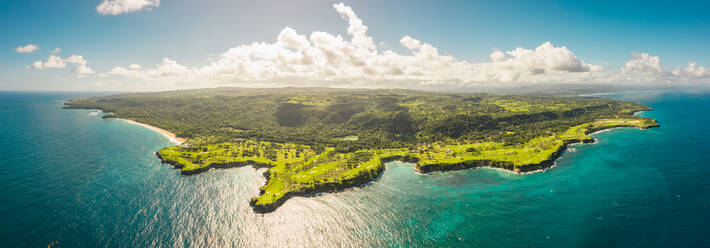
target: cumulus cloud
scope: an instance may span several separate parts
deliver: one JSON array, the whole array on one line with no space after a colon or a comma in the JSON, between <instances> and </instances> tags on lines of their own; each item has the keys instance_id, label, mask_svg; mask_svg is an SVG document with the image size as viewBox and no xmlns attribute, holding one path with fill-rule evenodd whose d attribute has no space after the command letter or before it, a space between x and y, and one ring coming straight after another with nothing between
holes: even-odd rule
<instances>
[{"instance_id":1,"label":"cumulus cloud","mask_svg":"<svg viewBox=\"0 0 710 248\"><path fill-rule=\"evenodd\" d=\"M701 78L710 77L710 72L707 68L702 66L698 66L695 62L689 61L687 67L683 68L678 67L671 72L675 76L693 78Z\"/></svg>"},{"instance_id":2,"label":"cumulus cloud","mask_svg":"<svg viewBox=\"0 0 710 248\"><path fill-rule=\"evenodd\" d=\"M496 50L489 55L489 56L493 62L501 62L505 60L506 58L506 57L505 53L501 51L496 49Z\"/></svg>"},{"instance_id":3,"label":"cumulus cloud","mask_svg":"<svg viewBox=\"0 0 710 248\"><path fill-rule=\"evenodd\" d=\"M326 86L359 87L456 87L489 84L556 83L585 82L614 82L667 81L671 75L663 70L660 58L643 53L633 53L631 59L619 70L606 70L601 66L588 63L579 58L565 46L556 46L548 41L532 49L519 47L509 51L493 50L488 62L474 63L458 59L450 55L441 54L434 45L404 35L399 42L408 52L400 53L377 46L372 37L367 34L368 28L350 7L340 3L332 6L348 24L347 33L349 37L316 31L309 35L301 34L289 27L282 28L274 42L257 42L237 46L229 49L207 65L199 67L183 65L172 59L166 58L154 66L145 68L138 66L116 66L106 74L151 82L182 83L194 88L228 83L267 86ZM704 68L693 65L685 69L679 69L678 74L689 75L707 74Z\"/></svg>"},{"instance_id":4,"label":"cumulus cloud","mask_svg":"<svg viewBox=\"0 0 710 248\"><path fill-rule=\"evenodd\" d=\"M546 42L533 49L527 49L520 47L513 50L504 52L496 50L489 55L492 62L474 64L474 80L480 82L546 82L550 81L557 82L564 82L571 79L587 78L592 74L602 71L602 67L584 62L580 59L564 46L556 47L550 42Z\"/></svg>"},{"instance_id":5,"label":"cumulus cloud","mask_svg":"<svg viewBox=\"0 0 710 248\"><path fill-rule=\"evenodd\" d=\"M295 30L286 26L280 33L277 38L278 43L282 46L287 48L300 49L310 46L310 43L304 35L297 34Z\"/></svg>"},{"instance_id":6,"label":"cumulus cloud","mask_svg":"<svg viewBox=\"0 0 710 248\"><path fill-rule=\"evenodd\" d=\"M373 40L373 38L367 35L368 27L364 25L362 20L358 18L354 11L350 7L343 4L344 3L334 4L333 6L340 15L349 22L349 26L347 30L348 34L353 35L352 44L359 48L368 49L374 49L375 47Z\"/></svg>"},{"instance_id":7,"label":"cumulus cloud","mask_svg":"<svg viewBox=\"0 0 710 248\"><path fill-rule=\"evenodd\" d=\"M138 76L138 72L133 69L125 67L120 66L116 66L109 71L108 74L119 75L129 77L134 76Z\"/></svg>"},{"instance_id":8,"label":"cumulus cloud","mask_svg":"<svg viewBox=\"0 0 710 248\"><path fill-rule=\"evenodd\" d=\"M94 74L95 72L87 66L87 61L80 55L72 55L67 58L62 58L58 56L54 55L50 55L47 61L36 61L32 64L32 68L41 70L48 69L57 69L66 68L68 64L73 64L73 72L80 77L84 77L89 74Z\"/></svg>"},{"instance_id":9,"label":"cumulus cloud","mask_svg":"<svg viewBox=\"0 0 710 248\"><path fill-rule=\"evenodd\" d=\"M572 72L587 72L591 70L599 70L599 67L586 63L580 60L569 50L565 47L556 47L549 42L545 42L533 50L526 49L519 47L514 50L506 52L509 55L514 57L501 62L508 62L507 67L511 67L526 70L550 70Z\"/></svg>"},{"instance_id":10,"label":"cumulus cloud","mask_svg":"<svg viewBox=\"0 0 710 248\"><path fill-rule=\"evenodd\" d=\"M638 53L634 52L632 55L632 59L626 62L623 68L621 69L623 73L657 73L659 74L663 72L663 67L660 58L657 56L651 56L647 53Z\"/></svg>"},{"instance_id":11,"label":"cumulus cloud","mask_svg":"<svg viewBox=\"0 0 710 248\"><path fill-rule=\"evenodd\" d=\"M51 51L50 52L50 53L55 54L61 52L61 49L60 48L56 48Z\"/></svg>"},{"instance_id":12,"label":"cumulus cloud","mask_svg":"<svg viewBox=\"0 0 710 248\"><path fill-rule=\"evenodd\" d=\"M36 45L32 44L29 44L25 46L20 46L15 49L17 53L33 53L39 49L40 48Z\"/></svg>"},{"instance_id":13,"label":"cumulus cloud","mask_svg":"<svg viewBox=\"0 0 710 248\"><path fill-rule=\"evenodd\" d=\"M149 10L153 7L158 7L160 4L160 0L103 0L96 8L97 12L103 15L119 15L132 12L139 11L145 9Z\"/></svg>"},{"instance_id":14,"label":"cumulus cloud","mask_svg":"<svg viewBox=\"0 0 710 248\"><path fill-rule=\"evenodd\" d=\"M404 36L400 41L401 44L407 48L411 50L418 49L420 48L422 44L421 43L419 40L414 39L409 36Z\"/></svg>"},{"instance_id":15,"label":"cumulus cloud","mask_svg":"<svg viewBox=\"0 0 710 248\"><path fill-rule=\"evenodd\" d=\"M35 61L32 66L33 68L38 69L48 69L65 68L66 64L64 60L58 56L52 55L51 54L46 62L39 61Z\"/></svg>"}]
</instances>

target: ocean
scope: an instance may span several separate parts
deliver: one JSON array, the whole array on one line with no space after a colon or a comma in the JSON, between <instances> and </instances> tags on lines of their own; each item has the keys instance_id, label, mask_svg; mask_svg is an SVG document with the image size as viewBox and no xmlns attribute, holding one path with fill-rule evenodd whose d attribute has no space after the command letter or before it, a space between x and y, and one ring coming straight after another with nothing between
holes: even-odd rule
<instances>
[{"instance_id":1,"label":"ocean","mask_svg":"<svg viewBox=\"0 0 710 248\"><path fill-rule=\"evenodd\" d=\"M710 118L710 92L689 91L643 91L608 94L599 96L640 102L654 109L638 115L657 119L662 126L648 130L616 129L595 134L598 143L577 145L559 159L556 166L543 172L523 175L487 168L424 175L416 173L409 164L392 161L378 181L342 192L290 199L274 213L262 215L253 213L247 202L265 182L260 170L249 167L217 170L186 177L170 166L161 164L154 152L172 144L167 137L144 127L117 120L103 119L97 110L61 110L63 100L91 93L50 93L0 92L0 225L0 247L350 247L710 247L710 221L710 134L707 129Z\"/></svg>"}]
</instances>

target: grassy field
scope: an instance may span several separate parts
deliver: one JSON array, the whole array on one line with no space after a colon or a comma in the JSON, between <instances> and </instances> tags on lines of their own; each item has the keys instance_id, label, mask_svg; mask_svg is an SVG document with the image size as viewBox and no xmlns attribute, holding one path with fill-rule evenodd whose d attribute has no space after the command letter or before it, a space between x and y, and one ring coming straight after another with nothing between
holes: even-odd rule
<instances>
[{"instance_id":1,"label":"grassy field","mask_svg":"<svg viewBox=\"0 0 710 248\"><path fill-rule=\"evenodd\" d=\"M497 99L492 99L486 102L495 105L501 107L507 111L514 112L530 112L535 110L557 111L562 110L570 110L569 105L561 101L559 102L546 102L543 104L534 104L529 101L513 99Z\"/></svg>"},{"instance_id":2,"label":"grassy field","mask_svg":"<svg viewBox=\"0 0 710 248\"><path fill-rule=\"evenodd\" d=\"M416 162L416 169L428 171L446 170L452 166L463 165L480 165L480 161L489 162L481 165L495 166L516 171L524 171L529 167L537 168L543 162L553 160L558 152L567 144L592 140L588 133L598 130L616 127L625 127L646 128L656 125L655 120L638 118L619 118L615 119L602 119L592 122L574 126L561 133L538 137L519 145L509 145L499 142L478 142L464 143L456 141L420 144L413 148L359 150L354 152L342 153L331 147L316 149L310 146L289 143L260 142L249 140L236 140L214 144L173 146L160 150L159 155L163 161L180 167L185 175L211 168L254 165L267 167L268 181L261 189L261 195L252 199L252 203L255 207L277 205L283 202L289 195L321 192L342 189L375 179L384 168L384 162L396 159L408 159ZM465 166L456 168L469 168Z\"/></svg>"},{"instance_id":3,"label":"grassy field","mask_svg":"<svg viewBox=\"0 0 710 248\"><path fill-rule=\"evenodd\" d=\"M413 155L419 159L416 167L420 168L433 165L444 167L449 164L459 164L474 161L492 161L503 162L512 166L512 171L526 171L530 167L536 167L543 162L551 160L558 151L569 143L588 142L594 140L588 134L597 130L619 127L632 127L645 129L657 125L654 119L602 119L590 123L574 126L564 132L547 136L536 137L520 145L508 145L498 142L460 143L451 144L437 143L419 148Z\"/></svg>"}]
</instances>

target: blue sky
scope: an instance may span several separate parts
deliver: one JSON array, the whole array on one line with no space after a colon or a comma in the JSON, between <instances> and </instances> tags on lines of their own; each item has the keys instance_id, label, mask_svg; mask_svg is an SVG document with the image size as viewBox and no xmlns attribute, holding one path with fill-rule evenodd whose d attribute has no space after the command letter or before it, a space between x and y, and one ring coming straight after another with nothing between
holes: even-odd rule
<instances>
[{"instance_id":1,"label":"blue sky","mask_svg":"<svg viewBox=\"0 0 710 248\"><path fill-rule=\"evenodd\" d=\"M424 1L343 1L367 28L366 36L372 39L376 47L359 46L351 41L353 35L347 32L351 18L334 9L335 1L234 1L122 0L34 1L5 0L0 3L0 54L0 90L145 90L223 86L317 86L368 87L471 86L487 84L564 83L562 79L591 83L643 80L630 83L706 83L710 74L705 67L709 65L710 5L704 2L634 1L619 3L615 1ZM224 54L230 49L255 42L278 43L277 37L287 27L296 31L295 35L303 35L312 47L243 48L240 53L260 54L266 51L282 50L284 57L299 56L299 51L312 49L323 56L323 47L316 47L311 35L315 30L342 36L360 60L329 60L320 64L285 65L273 58L239 61ZM149 6L116 14L101 13L96 8L103 2L120 5L148 2ZM401 43L405 35L436 48L436 54L418 46L408 48ZM54 48L62 49L55 56L66 65L46 66ZM238 71L229 69L243 62L260 67ZM35 51L20 53L17 49L31 44L39 47ZM531 51L516 55L505 53L518 47ZM506 56L498 61L490 61L498 49ZM88 69L79 75L74 68L81 63ZM552 45L535 52L536 48L549 41ZM393 67L372 73L368 67L374 68ZM406 57L386 56L387 50ZM696 62L696 66L688 68L688 61ZM32 66L36 61L42 61L43 66ZM177 70L165 71L168 66ZM113 70L116 66L127 70ZM452 77L452 73L466 76Z\"/></svg>"}]
</instances>

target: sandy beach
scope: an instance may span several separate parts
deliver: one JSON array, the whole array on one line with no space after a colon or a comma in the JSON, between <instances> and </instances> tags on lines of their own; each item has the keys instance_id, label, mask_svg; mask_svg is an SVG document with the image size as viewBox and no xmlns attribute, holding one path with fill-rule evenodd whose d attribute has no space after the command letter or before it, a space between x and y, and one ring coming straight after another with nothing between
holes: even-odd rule
<instances>
[{"instance_id":1,"label":"sandy beach","mask_svg":"<svg viewBox=\"0 0 710 248\"><path fill-rule=\"evenodd\" d=\"M119 118L116 119L118 119L137 125L145 127L160 133L170 139L170 141L177 144L181 144L185 142L186 140L187 139L177 137L175 134L163 129L150 125L143 123L138 122L131 120Z\"/></svg>"}]
</instances>

